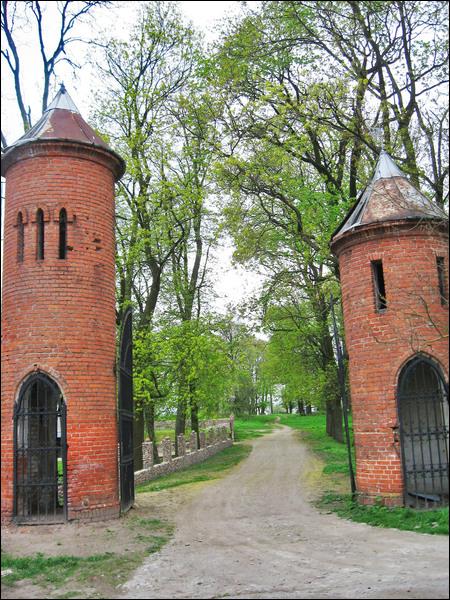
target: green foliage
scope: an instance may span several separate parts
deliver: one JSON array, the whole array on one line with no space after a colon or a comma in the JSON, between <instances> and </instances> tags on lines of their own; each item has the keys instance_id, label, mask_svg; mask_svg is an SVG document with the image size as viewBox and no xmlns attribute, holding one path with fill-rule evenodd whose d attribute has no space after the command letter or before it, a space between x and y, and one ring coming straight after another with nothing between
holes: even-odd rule
<instances>
[{"instance_id":1,"label":"green foliage","mask_svg":"<svg viewBox=\"0 0 450 600\"><path fill-rule=\"evenodd\" d=\"M157 480L138 486L136 491L139 493L160 491L182 485L207 481L219 478L225 474L231 468L247 457L251 451L251 446L236 444L218 453L212 457L197 465L193 465L184 470L158 478Z\"/></svg>"},{"instance_id":2,"label":"green foliage","mask_svg":"<svg viewBox=\"0 0 450 600\"><path fill-rule=\"evenodd\" d=\"M231 367L224 341L208 327L208 324L197 321L190 321L175 325L169 325L159 330L137 332L135 346L135 396L143 407L152 399L158 401L160 413L164 410L174 410L180 400L188 401L193 398L201 412L202 416L212 416L226 409L232 376Z\"/></svg>"},{"instance_id":3,"label":"green foliage","mask_svg":"<svg viewBox=\"0 0 450 600\"><path fill-rule=\"evenodd\" d=\"M303 404L323 408L327 397L325 393L326 374L322 367L322 358L318 349L312 341L320 338L320 325L306 302L297 306L273 307L266 313L265 322L267 329L273 329L266 351L262 365L263 371L271 377L274 382L283 385L282 400L285 407L299 402Z\"/></svg>"}]
</instances>

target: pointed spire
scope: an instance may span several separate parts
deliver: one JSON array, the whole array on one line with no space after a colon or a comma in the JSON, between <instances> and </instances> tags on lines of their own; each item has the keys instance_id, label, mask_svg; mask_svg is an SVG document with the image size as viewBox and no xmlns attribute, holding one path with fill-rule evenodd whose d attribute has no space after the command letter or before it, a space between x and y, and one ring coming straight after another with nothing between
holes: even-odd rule
<instances>
[{"instance_id":1,"label":"pointed spire","mask_svg":"<svg viewBox=\"0 0 450 600\"><path fill-rule=\"evenodd\" d=\"M125 163L121 157L112 150L105 142L88 124L81 115L62 82L58 92L37 123L12 145L5 149L2 162L2 173L6 171L15 154L16 150L30 144L41 142L68 142L100 148L114 156L117 166L115 173L117 180L121 177L125 170Z\"/></svg>"},{"instance_id":2,"label":"pointed spire","mask_svg":"<svg viewBox=\"0 0 450 600\"><path fill-rule=\"evenodd\" d=\"M45 112L55 109L59 109L68 110L80 114L79 111L66 89L64 83L60 83L60 88L57 94L53 100L47 108Z\"/></svg>"},{"instance_id":3,"label":"pointed spire","mask_svg":"<svg viewBox=\"0 0 450 600\"><path fill-rule=\"evenodd\" d=\"M63 84L61 84L60 88L55 97L36 124L23 135L12 147L39 140L66 140L91 144L109 149L107 145L84 120Z\"/></svg>"},{"instance_id":4,"label":"pointed spire","mask_svg":"<svg viewBox=\"0 0 450 600\"><path fill-rule=\"evenodd\" d=\"M446 214L437 204L431 201L412 185L401 170L386 151L382 148L372 179L344 220L340 227L333 234L333 239L348 231L370 224L402 220L435 219L447 219Z\"/></svg>"},{"instance_id":5,"label":"pointed spire","mask_svg":"<svg viewBox=\"0 0 450 600\"><path fill-rule=\"evenodd\" d=\"M398 177L406 177L387 152L383 149L382 149L376 166L374 175L372 179L372 183L379 179L383 178Z\"/></svg>"}]
</instances>

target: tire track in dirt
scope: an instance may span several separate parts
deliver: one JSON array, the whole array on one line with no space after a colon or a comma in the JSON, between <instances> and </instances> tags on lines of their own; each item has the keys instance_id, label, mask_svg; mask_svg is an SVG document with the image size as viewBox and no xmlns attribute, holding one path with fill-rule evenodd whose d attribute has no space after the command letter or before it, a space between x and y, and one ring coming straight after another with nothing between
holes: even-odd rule
<instances>
[{"instance_id":1,"label":"tire track in dirt","mask_svg":"<svg viewBox=\"0 0 450 600\"><path fill-rule=\"evenodd\" d=\"M308 503L312 492L306 483L313 460L305 447L289 428L283 428L254 442L254 448L250 456L227 476L202 487L189 503L185 504L175 518L177 529L174 539L157 554L149 557L124 587L122 598L389 598L448 598L448 538L372 527L343 520L331 514L321 514Z\"/></svg>"}]
</instances>

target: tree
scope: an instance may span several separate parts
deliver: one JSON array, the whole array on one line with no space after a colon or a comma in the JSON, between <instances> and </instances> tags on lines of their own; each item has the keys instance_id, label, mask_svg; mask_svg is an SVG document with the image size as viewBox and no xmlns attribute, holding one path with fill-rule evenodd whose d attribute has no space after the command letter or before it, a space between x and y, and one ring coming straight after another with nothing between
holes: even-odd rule
<instances>
[{"instance_id":1,"label":"tree","mask_svg":"<svg viewBox=\"0 0 450 600\"><path fill-rule=\"evenodd\" d=\"M434 192L437 202L445 202L441 183L448 173L445 156L441 154L440 163L427 170L418 168L419 160L425 165L442 145L447 111L439 104L438 93L446 76L445 5L441 2L383 2L287 2L264 2L259 10L248 11L240 21L230 27L214 57L214 80L226 106L222 138L222 161L218 170L220 183L233 196L226 212L226 223L237 245L236 260L263 267L269 279L260 303L264 312L272 305L290 306L306 301L317 328L317 345L329 391L327 427L329 433L338 438L342 437L340 404L336 386L337 374L329 325L328 293L338 271L327 247L332 233L369 177L381 145L373 130L381 125L384 144L400 161L404 169ZM423 100L427 97L435 100L433 124L419 146L417 135L421 112L429 110Z\"/></svg>"},{"instance_id":2,"label":"tree","mask_svg":"<svg viewBox=\"0 0 450 600\"><path fill-rule=\"evenodd\" d=\"M173 3L151 2L142 7L139 18L128 42L112 39L100 45L103 50L100 66L102 90L98 95L98 107L95 113L97 128L105 134L113 148L123 156L127 164L127 172L119 184L117 215L117 271L118 275L117 296L117 319L119 326L126 306L133 304L136 308L137 329L144 337L152 331L154 315L158 305L164 273L171 265L174 254L185 238L186 203L171 175L177 147L174 109L192 74L197 54L195 38L191 28L184 25L179 12ZM159 371L155 370L152 375L146 373L141 376L152 383L139 395L137 406L145 399L145 411L148 432L153 432L156 405L162 398L163 382L156 381ZM148 357L149 364L155 362ZM143 406L139 414L144 415ZM144 427L141 421L141 435Z\"/></svg>"},{"instance_id":3,"label":"tree","mask_svg":"<svg viewBox=\"0 0 450 600\"><path fill-rule=\"evenodd\" d=\"M176 138L178 143L171 162L170 181L183 206L182 235L181 241L171 256L171 273L167 283L168 290L172 298L173 312L176 319L185 324L194 323L200 319L208 282L209 253L217 238L217 226L213 221L207 201L211 177L213 150L217 133L210 111L211 102L207 93L194 84L190 87L188 95L180 97L174 109ZM177 410L176 427L176 435L184 433L187 408L190 412L192 429L199 435L197 392L195 388L196 382L192 380L183 384L186 393L181 395ZM185 371L181 370L178 377L182 377Z\"/></svg>"}]
</instances>

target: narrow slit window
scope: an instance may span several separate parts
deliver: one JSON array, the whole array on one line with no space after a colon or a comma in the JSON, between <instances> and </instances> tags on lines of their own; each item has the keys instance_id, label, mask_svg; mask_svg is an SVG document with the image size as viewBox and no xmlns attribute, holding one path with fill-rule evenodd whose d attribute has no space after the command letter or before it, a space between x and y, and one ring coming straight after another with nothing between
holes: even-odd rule
<instances>
[{"instance_id":1,"label":"narrow slit window","mask_svg":"<svg viewBox=\"0 0 450 600\"><path fill-rule=\"evenodd\" d=\"M376 310L380 312L387 309L387 304L385 283L384 276L382 261L381 260L377 260L371 262L372 268L373 281L374 285L375 301Z\"/></svg>"},{"instance_id":2,"label":"narrow slit window","mask_svg":"<svg viewBox=\"0 0 450 600\"><path fill-rule=\"evenodd\" d=\"M24 258L24 228L23 217L22 212L19 212L17 218L17 262L23 262Z\"/></svg>"},{"instance_id":3,"label":"narrow slit window","mask_svg":"<svg viewBox=\"0 0 450 600\"><path fill-rule=\"evenodd\" d=\"M438 276L438 281L441 304L443 306L448 304L448 294L446 285L445 266L445 257L436 257L437 268Z\"/></svg>"},{"instance_id":4,"label":"narrow slit window","mask_svg":"<svg viewBox=\"0 0 450 600\"><path fill-rule=\"evenodd\" d=\"M67 214L66 209L62 208L59 214L59 259L67 259Z\"/></svg>"},{"instance_id":5,"label":"narrow slit window","mask_svg":"<svg viewBox=\"0 0 450 600\"><path fill-rule=\"evenodd\" d=\"M44 214L42 209L38 209L36 214L37 236L37 249L36 256L38 260L43 260L44 258Z\"/></svg>"}]
</instances>

